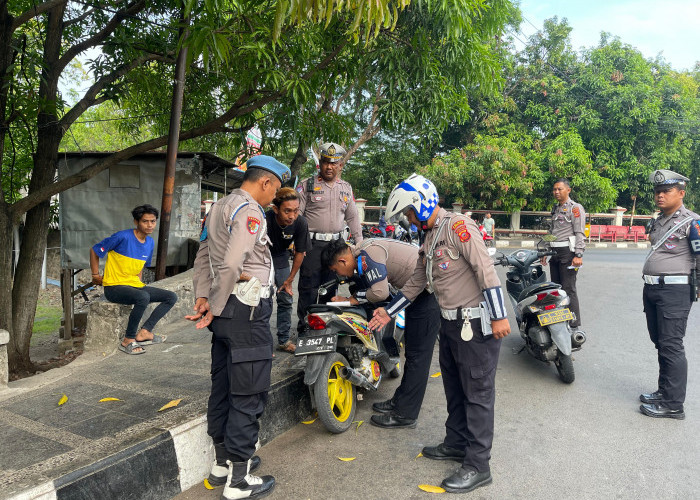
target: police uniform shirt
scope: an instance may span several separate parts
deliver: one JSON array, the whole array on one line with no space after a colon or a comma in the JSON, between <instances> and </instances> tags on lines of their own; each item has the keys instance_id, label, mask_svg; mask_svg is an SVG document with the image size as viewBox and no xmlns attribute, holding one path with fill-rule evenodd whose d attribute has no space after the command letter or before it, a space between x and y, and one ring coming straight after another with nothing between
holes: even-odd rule
<instances>
[{"instance_id":1,"label":"police uniform shirt","mask_svg":"<svg viewBox=\"0 0 700 500\"><path fill-rule=\"evenodd\" d=\"M656 251L652 252L643 267L643 274L650 275L690 275L692 269L700 269L700 255L695 255L691 250L688 238L690 224L700 219L699 215L682 206L668 217L662 213L654 222L649 234L650 243L654 246L674 225L678 225L686 218L692 216L694 220L675 231Z\"/></svg>"},{"instance_id":2,"label":"police uniform shirt","mask_svg":"<svg viewBox=\"0 0 700 500\"><path fill-rule=\"evenodd\" d=\"M581 204L574 202L570 197L565 203L555 205L552 214L552 223L551 234L555 236L557 242L566 242L570 236L576 236L575 247L576 254L585 250L585 211Z\"/></svg>"},{"instance_id":3,"label":"police uniform shirt","mask_svg":"<svg viewBox=\"0 0 700 500\"><path fill-rule=\"evenodd\" d=\"M339 233L344 230L346 221L356 242L362 241L362 231L357 209L355 203L351 184L339 178L332 184L327 183L320 176L316 176L311 183L307 178L298 185L297 190L300 195L300 211L307 219L309 231L316 233ZM310 183L312 191L308 192Z\"/></svg>"},{"instance_id":4,"label":"police uniform shirt","mask_svg":"<svg viewBox=\"0 0 700 500\"><path fill-rule=\"evenodd\" d=\"M307 252L310 246L308 226L306 219L301 215L291 224L283 228L278 224L275 212L271 209L265 213L267 224L267 230L271 245L271 253L274 265L278 268L288 267L288 249L293 242L295 252L302 253Z\"/></svg>"},{"instance_id":5,"label":"police uniform shirt","mask_svg":"<svg viewBox=\"0 0 700 500\"><path fill-rule=\"evenodd\" d=\"M468 307L477 307L484 299L483 292L499 288L501 284L494 267L493 262L480 235L478 228L473 220L465 215L453 213L440 208L433 228L427 232L424 243L420 250L414 273L401 291L408 300L413 301L423 290L428 282L426 272L426 253L431 247L436 238L440 238L435 247L432 263L433 289L441 309L454 309ZM498 313L491 319L501 319L506 316L504 304L500 304ZM437 230L446 217L448 220L442 231Z\"/></svg>"},{"instance_id":6,"label":"police uniform shirt","mask_svg":"<svg viewBox=\"0 0 700 500\"><path fill-rule=\"evenodd\" d=\"M361 244L350 247L354 258L359 259L357 272L362 283L366 288L356 294L357 299L364 298L373 303L385 300L390 296L389 284L398 289L404 286L413 273L419 249L415 246L401 241L382 238L365 239Z\"/></svg>"},{"instance_id":7,"label":"police uniform shirt","mask_svg":"<svg viewBox=\"0 0 700 500\"><path fill-rule=\"evenodd\" d=\"M264 287L269 283L272 264L266 229L266 221L263 209L248 192L241 189L234 189L232 193L213 204L206 219L194 265L194 289L196 298L208 298L213 316L219 316L224 308L241 274L245 272L259 279Z\"/></svg>"}]
</instances>

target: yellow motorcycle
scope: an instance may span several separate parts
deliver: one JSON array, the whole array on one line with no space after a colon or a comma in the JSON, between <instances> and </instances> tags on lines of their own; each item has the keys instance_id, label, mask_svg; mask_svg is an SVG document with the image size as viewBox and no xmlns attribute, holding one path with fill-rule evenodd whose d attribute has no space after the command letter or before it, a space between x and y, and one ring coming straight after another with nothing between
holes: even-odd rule
<instances>
[{"instance_id":1,"label":"yellow motorcycle","mask_svg":"<svg viewBox=\"0 0 700 500\"><path fill-rule=\"evenodd\" d=\"M312 401L324 426L332 433L342 433L350 427L354 419L358 397L357 391L376 391L385 375L394 378L401 376L399 347L403 337L403 329L397 327L393 321L382 330L373 333L368 327L368 313L365 308L351 305L347 302L330 302L324 304L318 303L308 306L304 331L299 335L295 356L306 356L304 383L309 387ZM317 303L336 284L336 280L319 286Z\"/></svg>"}]
</instances>

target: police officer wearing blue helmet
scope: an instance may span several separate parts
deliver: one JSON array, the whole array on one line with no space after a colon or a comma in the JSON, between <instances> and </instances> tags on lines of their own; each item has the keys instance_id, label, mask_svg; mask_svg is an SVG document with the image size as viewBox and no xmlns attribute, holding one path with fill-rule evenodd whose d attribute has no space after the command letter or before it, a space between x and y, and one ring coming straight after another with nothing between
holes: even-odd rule
<instances>
[{"instance_id":1,"label":"police officer wearing blue helmet","mask_svg":"<svg viewBox=\"0 0 700 500\"><path fill-rule=\"evenodd\" d=\"M274 489L275 479L271 476L255 476L250 473L260 466L260 458L253 455L257 447L260 418L264 409L269 388L273 347L269 321L271 316L274 275L265 215L263 208L270 204L281 185L289 179L291 174L288 168L270 156L260 155L249 159L241 187L213 204L205 222L194 267L195 314L186 318L197 322L197 328L209 327L213 333L211 352L211 391L207 411L208 433L213 441L216 458L208 478L209 483L214 486L225 485L222 495L223 500L263 497Z\"/></svg>"},{"instance_id":2,"label":"police officer wearing blue helmet","mask_svg":"<svg viewBox=\"0 0 700 500\"><path fill-rule=\"evenodd\" d=\"M440 308L439 358L448 411L443 442L423 449L423 457L436 460L455 460L462 466L440 484L448 492L465 493L492 482L489 463L494 431L495 379L501 341L510 331L501 284L477 226L473 220L466 215L449 212L438 206L438 194L433 183L421 175L414 174L394 188L387 202L387 218L403 213L411 223L419 226L426 233L413 274L386 308L376 309L369 326L373 329L386 325L392 317L417 298L425 288L434 293Z\"/></svg>"},{"instance_id":3,"label":"police officer wearing blue helmet","mask_svg":"<svg viewBox=\"0 0 700 500\"><path fill-rule=\"evenodd\" d=\"M658 354L659 371L657 391L640 395L642 413L650 417L684 419L685 415L683 406L686 394L687 364L683 343L691 304L698 299L697 281L700 264L700 216L686 208L683 203L688 178L670 170L656 170L650 176L650 181L653 185L655 202L661 213L651 226L649 236L652 248L645 261L643 269L644 288L643 293L643 302L649 334Z\"/></svg>"}]
</instances>

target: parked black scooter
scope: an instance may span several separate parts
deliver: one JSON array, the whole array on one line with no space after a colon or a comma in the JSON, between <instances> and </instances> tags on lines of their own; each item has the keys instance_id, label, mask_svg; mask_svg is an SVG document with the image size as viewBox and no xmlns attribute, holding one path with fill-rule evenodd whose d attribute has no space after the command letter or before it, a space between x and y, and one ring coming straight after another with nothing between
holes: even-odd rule
<instances>
[{"instance_id":1,"label":"parked black scooter","mask_svg":"<svg viewBox=\"0 0 700 500\"><path fill-rule=\"evenodd\" d=\"M576 317L566 306L570 303L570 298L559 284L548 281L539 261L541 257L555 255L551 249L542 247L543 239L536 249L519 249L509 255L495 256L495 265L508 266L506 288L515 312L521 336L525 341L525 347L532 356L546 363L553 361L563 382L571 383L575 380L572 352L580 349L586 338L584 332L572 330L568 322Z\"/></svg>"}]
</instances>

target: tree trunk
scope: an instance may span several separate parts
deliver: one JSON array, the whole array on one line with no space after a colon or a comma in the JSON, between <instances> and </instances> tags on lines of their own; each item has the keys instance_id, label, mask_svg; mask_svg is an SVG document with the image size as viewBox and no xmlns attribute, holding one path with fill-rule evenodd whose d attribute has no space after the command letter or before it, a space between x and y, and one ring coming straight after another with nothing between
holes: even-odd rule
<instances>
[{"instance_id":1,"label":"tree trunk","mask_svg":"<svg viewBox=\"0 0 700 500\"><path fill-rule=\"evenodd\" d=\"M10 371L29 370L33 367L29 355L29 349L40 286L41 269L45 250L50 212L50 199L38 204L27 212L19 260L14 279L14 285L12 289L12 319L13 327L8 348L9 366ZM34 157L34 165L28 191L30 195L37 190L54 182L58 151L62 135L55 110L60 72L56 65L59 59L63 28L62 24L65 5L60 5L49 11L44 49L44 62L39 92L40 102L44 103L39 112L37 122L38 127L37 150Z\"/></svg>"},{"instance_id":2,"label":"tree trunk","mask_svg":"<svg viewBox=\"0 0 700 500\"><path fill-rule=\"evenodd\" d=\"M304 147L304 144L300 140L298 148L293 159L290 164L290 169L293 176L298 175L300 170L303 165L308 159L305 151L309 148Z\"/></svg>"}]
</instances>

